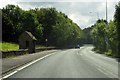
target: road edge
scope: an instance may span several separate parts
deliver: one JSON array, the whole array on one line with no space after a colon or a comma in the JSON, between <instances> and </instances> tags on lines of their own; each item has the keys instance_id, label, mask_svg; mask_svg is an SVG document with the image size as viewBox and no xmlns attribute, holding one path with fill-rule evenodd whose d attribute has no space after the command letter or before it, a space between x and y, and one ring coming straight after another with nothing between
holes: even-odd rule
<instances>
[{"instance_id":1,"label":"road edge","mask_svg":"<svg viewBox=\"0 0 120 80\"><path fill-rule=\"evenodd\" d=\"M16 66L9 69L6 71L3 72L2 75L6 73L8 73L8 75L2 76L2 78L0 78L0 80L8 78L8 77L12 76L14 74L22 70L22 69L29 67L31 65L39 61L42 60L56 53L56 51L52 53L43 56L34 60L29 61L22 64ZM8 73L8 72L12 71L11 73ZM15 71L12 71L12 70L15 70ZM18 69L17 68L18 68ZM16 69L16 70L15 69Z\"/></svg>"}]
</instances>

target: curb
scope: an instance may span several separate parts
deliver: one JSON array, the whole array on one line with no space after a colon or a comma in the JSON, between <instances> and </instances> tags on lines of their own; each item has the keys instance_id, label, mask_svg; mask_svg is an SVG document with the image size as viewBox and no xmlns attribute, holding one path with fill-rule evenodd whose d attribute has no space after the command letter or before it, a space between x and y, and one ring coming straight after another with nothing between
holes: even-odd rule
<instances>
[{"instance_id":1,"label":"curb","mask_svg":"<svg viewBox=\"0 0 120 80\"><path fill-rule=\"evenodd\" d=\"M57 51L52 51L54 52L51 52L45 55L38 58L36 58L32 60L27 61L15 66L3 71L2 70L2 75L3 75L19 67L31 62L38 59L43 57L49 54L56 52Z\"/></svg>"},{"instance_id":2,"label":"curb","mask_svg":"<svg viewBox=\"0 0 120 80\"><path fill-rule=\"evenodd\" d=\"M2 75L11 71L15 69L28 63L32 62L32 60L29 61L24 63L23 63L19 65L17 65L8 69L4 71L2 71Z\"/></svg>"}]
</instances>

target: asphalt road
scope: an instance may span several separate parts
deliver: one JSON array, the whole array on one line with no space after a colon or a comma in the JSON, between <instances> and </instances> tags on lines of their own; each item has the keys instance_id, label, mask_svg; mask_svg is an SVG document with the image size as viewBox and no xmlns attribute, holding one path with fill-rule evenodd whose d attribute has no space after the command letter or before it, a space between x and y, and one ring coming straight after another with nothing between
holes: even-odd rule
<instances>
[{"instance_id":1,"label":"asphalt road","mask_svg":"<svg viewBox=\"0 0 120 80\"><path fill-rule=\"evenodd\" d=\"M92 51L93 47L92 45L86 45L78 49L69 49L58 52L60 53L54 54L52 55L35 63L28 67L19 71L8 78L118 78L118 63L115 59L107 57L107 56L96 53Z\"/></svg>"}]
</instances>

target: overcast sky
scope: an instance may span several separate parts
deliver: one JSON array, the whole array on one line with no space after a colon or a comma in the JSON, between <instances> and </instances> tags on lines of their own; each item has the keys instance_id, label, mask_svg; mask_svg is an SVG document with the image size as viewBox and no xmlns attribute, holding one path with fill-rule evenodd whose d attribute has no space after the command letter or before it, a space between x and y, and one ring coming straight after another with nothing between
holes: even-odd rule
<instances>
[{"instance_id":1,"label":"overcast sky","mask_svg":"<svg viewBox=\"0 0 120 80\"><path fill-rule=\"evenodd\" d=\"M77 23L80 27L82 29L87 28L85 27L90 27L91 25L95 23L95 22L98 18L103 19L105 19L105 14L106 14L105 12L106 8L106 4L105 0L101 1L103 0L96 0L98 1L92 0L88 0L86 3L85 0L76 0L72 1L74 0L69 0L69 3L68 0L65 1L65 0L64 1L62 0L58 2L57 0L57 2L54 0L52 0L48 2L48 0L44 0L44 3L43 0L39 1L41 0L37 1L39 0L31 0L33 1L29 0L30 1L26 0L23 1L23 0L20 1L18 0L16 2L13 0L3 0L2 2L1 0L0 7L1 8L2 8L8 4L14 4L19 6L20 8L28 10L29 9L39 8L44 7L54 7L59 11L61 11L66 14L69 18L73 20L73 22ZM108 0L108 4L107 2L108 6L107 5L108 9L108 21L113 20L115 10L115 6L118 2L118 0L115 1L115 0L114 1L110 0Z\"/></svg>"}]
</instances>

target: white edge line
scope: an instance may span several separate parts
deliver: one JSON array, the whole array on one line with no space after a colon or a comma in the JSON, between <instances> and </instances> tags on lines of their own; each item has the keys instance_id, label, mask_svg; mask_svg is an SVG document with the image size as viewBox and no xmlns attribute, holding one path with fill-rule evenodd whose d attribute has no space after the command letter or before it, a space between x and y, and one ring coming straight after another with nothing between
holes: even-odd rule
<instances>
[{"instance_id":1,"label":"white edge line","mask_svg":"<svg viewBox=\"0 0 120 80\"><path fill-rule=\"evenodd\" d=\"M98 67L97 69L107 75L109 75L109 74L115 77L115 78L118 77L118 76L114 74L109 71L108 71L100 66L95 66ZM112 78L114 77L109 77ZM106 71L108 72L105 72Z\"/></svg>"},{"instance_id":2,"label":"white edge line","mask_svg":"<svg viewBox=\"0 0 120 80\"><path fill-rule=\"evenodd\" d=\"M43 59L56 53L57 52L53 53L52 53L44 56L34 61L33 61L22 67L17 69L13 72L1 78L0 79L1 80L9 77L20 71L25 68L26 68L31 65Z\"/></svg>"},{"instance_id":3,"label":"white edge line","mask_svg":"<svg viewBox=\"0 0 120 80\"><path fill-rule=\"evenodd\" d=\"M118 76L113 73L112 73L109 71L105 69L101 66L99 66L95 64L93 65L95 65L97 70L98 70L107 76L107 77L112 78L114 77L110 77L109 74L115 77L116 78L117 77L118 79ZM89 60L85 58L84 60L88 60L89 62ZM105 72L106 71L108 72Z\"/></svg>"}]
</instances>

